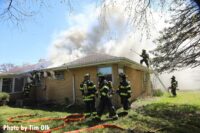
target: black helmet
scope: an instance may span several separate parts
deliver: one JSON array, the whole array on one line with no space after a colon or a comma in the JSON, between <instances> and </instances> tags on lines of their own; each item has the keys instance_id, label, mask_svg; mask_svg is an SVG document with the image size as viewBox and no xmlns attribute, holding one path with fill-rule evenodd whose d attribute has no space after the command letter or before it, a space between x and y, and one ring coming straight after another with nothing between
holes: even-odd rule
<instances>
[{"instance_id":1,"label":"black helmet","mask_svg":"<svg viewBox=\"0 0 200 133\"><path fill-rule=\"evenodd\" d=\"M98 72L97 75L99 77L106 77L100 72Z\"/></svg>"},{"instance_id":2,"label":"black helmet","mask_svg":"<svg viewBox=\"0 0 200 133\"><path fill-rule=\"evenodd\" d=\"M124 73L120 73L119 76L119 77L124 78L126 78L126 75Z\"/></svg>"},{"instance_id":3,"label":"black helmet","mask_svg":"<svg viewBox=\"0 0 200 133\"><path fill-rule=\"evenodd\" d=\"M174 77L173 75L171 79L175 79L175 75Z\"/></svg>"}]
</instances>

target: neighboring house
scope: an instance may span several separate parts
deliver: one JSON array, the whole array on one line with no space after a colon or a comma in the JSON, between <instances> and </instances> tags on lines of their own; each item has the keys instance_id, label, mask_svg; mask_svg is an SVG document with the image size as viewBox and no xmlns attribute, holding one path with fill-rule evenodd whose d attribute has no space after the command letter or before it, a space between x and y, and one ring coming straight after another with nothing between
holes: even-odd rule
<instances>
[{"instance_id":1,"label":"neighboring house","mask_svg":"<svg viewBox=\"0 0 200 133\"><path fill-rule=\"evenodd\" d=\"M80 84L83 80L83 78L86 73L90 73L92 81L97 85L98 81L97 77L97 73L100 72L106 75L107 79L113 82L113 89L116 90L119 84L119 73L122 72L127 73L128 79L131 83L132 91L132 96L131 100L133 100L141 95L145 96L151 94L151 87L150 74L149 69L127 58L123 57L118 57L105 54L97 54L95 53L76 60L58 67L50 68L43 69L43 71L54 71L54 78L44 78L41 82L42 86L36 89L36 100L41 101L41 100L46 101L53 101L57 103L61 104L65 103L65 100L68 99L70 103L82 104L82 98L81 93L79 89ZM119 103L119 96L115 95L113 98L114 104Z\"/></svg>"},{"instance_id":2,"label":"neighboring house","mask_svg":"<svg viewBox=\"0 0 200 133\"><path fill-rule=\"evenodd\" d=\"M21 98L21 93L22 93L25 82L26 76L25 74L17 73L1 73L0 76L0 93L1 91L4 92L10 93L11 99L16 99Z\"/></svg>"},{"instance_id":3,"label":"neighboring house","mask_svg":"<svg viewBox=\"0 0 200 133\"><path fill-rule=\"evenodd\" d=\"M5 92L9 93L11 97L10 96L11 101L16 101L16 99L21 99L22 97L23 90L24 86L27 81L27 77L30 76L30 72L32 72L34 70L40 70L44 68L45 68L51 64L51 62L47 61L41 59L37 64L29 65L25 65L21 67L17 67L19 66L13 68L7 72L5 73L0 73L0 92Z\"/></svg>"}]
</instances>

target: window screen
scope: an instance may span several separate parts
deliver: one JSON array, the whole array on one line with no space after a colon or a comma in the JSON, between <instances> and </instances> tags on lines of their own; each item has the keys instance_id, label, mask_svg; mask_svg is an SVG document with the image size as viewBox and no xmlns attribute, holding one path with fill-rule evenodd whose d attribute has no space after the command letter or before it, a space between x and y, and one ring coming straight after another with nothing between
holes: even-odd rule
<instances>
[{"instance_id":1,"label":"window screen","mask_svg":"<svg viewBox=\"0 0 200 133\"><path fill-rule=\"evenodd\" d=\"M11 93L12 91L12 78L4 78L3 80L2 91L5 92Z\"/></svg>"}]
</instances>

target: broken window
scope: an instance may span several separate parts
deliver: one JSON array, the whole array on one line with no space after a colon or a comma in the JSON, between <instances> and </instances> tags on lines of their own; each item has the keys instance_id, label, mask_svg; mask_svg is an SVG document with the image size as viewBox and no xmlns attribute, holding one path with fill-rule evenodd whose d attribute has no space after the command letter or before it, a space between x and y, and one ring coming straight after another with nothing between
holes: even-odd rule
<instances>
[{"instance_id":1,"label":"broken window","mask_svg":"<svg viewBox=\"0 0 200 133\"><path fill-rule=\"evenodd\" d=\"M5 78L3 79L2 92L12 93L10 92L12 92L12 88L13 84L12 86L13 80L12 78Z\"/></svg>"},{"instance_id":2,"label":"broken window","mask_svg":"<svg viewBox=\"0 0 200 133\"><path fill-rule=\"evenodd\" d=\"M98 68L98 72L102 73L104 76L105 74L105 76L108 81L112 81L112 67L110 66L106 66L108 67L100 67Z\"/></svg>"},{"instance_id":3,"label":"broken window","mask_svg":"<svg viewBox=\"0 0 200 133\"><path fill-rule=\"evenodd\" d=\"M58 80L64 80L64 71L55 71L55 78Z\"/></svg>"}]
</instances>

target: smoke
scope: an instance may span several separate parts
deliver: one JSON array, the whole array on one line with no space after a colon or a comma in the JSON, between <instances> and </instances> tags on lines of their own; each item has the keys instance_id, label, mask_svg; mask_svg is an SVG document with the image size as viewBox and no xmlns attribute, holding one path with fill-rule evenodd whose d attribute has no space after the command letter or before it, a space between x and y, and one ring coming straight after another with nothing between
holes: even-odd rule
<instances>
[{"instance_id":1,"label":"smoke","mask_svg":"<svg viewBox=\"0 0 200 133\"><path fill-rule=\"evenodd\" d=\"M129 15L126 11L126 4L119 0L119 2L114 5L107 3L107 8L97 7L96 8L95 4L88 5L85 9L83 13L73 14L67 19L69 24L68 28L60 32L55 35L49 48L49 59L53 62L53 66L57 66L69 62L86 55L92 53L105 53L116 56L121 56L129 58L139 63L140 57L137 55L140 54L142 49L152 50L155 46L153 40L159 35L159 31L167 26L165 20L171 16L167 13L163 14L155 11L152 12L154 20L152 20L153 25L151 27L151 39L145 39L141 40L141 31L136 31L136 26L129 23L130 21ZM195 75L192 69L168 74L161 75L161 79L167 87L170 85L170 79L172 75L176 76L179 83L179 89L199 89L200 83L198 76L199 74ZM157 87L162 87L158 81L156 81ZM133 49L134 52L131 52L130 49ZM164 18L159 17L161 16L165 16Z\"/></svg>"},{"instance_id":2,"label":"smoke","mask_svg":"<svg viewBox=\"0 0 200 133\"><path fill-rule=\"evenodd\" d=\"M102 7L97 7L89 5L87 9L84 13L79 14L71 15L69 19L71 24L69 28L63 31L56 35L49 49L49 56L50 60L54 63L54 66L60 65L64 63L69 62L85 55L96 52L99 53L105 53L117 56L124 56L132 59L136 59L138 55L135 55L129 51L132 48L140 53L142 44L139 39L139 34L134 34L133 32L134 30L133 25L128 25L129 17L128 19L128 14L124 13L125 8L126 6L119 3L114 6L110 4L107 5L106 9L102 10Z\"/></svg>"}]
</instances>

